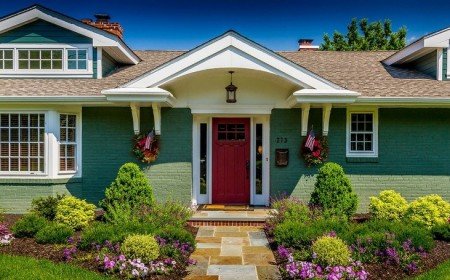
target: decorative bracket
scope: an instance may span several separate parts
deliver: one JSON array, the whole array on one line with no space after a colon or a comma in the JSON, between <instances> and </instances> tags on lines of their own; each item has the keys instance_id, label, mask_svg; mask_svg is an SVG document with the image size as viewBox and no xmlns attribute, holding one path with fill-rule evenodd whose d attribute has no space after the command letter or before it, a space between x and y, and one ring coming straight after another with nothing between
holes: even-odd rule
<instances>
[{"instance_id":1,"label":"decorative bracket","mask_svg":"<svg viewBox=\"0 0 450 280\"><path fill-rule=\"evenodd\" d=\"M157 135L161 135L161 109L158 105L157 103L152 103L153 115L154 120L154 124L155 134Z\"/></svg>"},{"instance_id":2,"label":"decorative bracket","mask_svg":"<svg viewBox=\"0 0 450 280\"><path fill-rule=\"evenodd\" d=\"M332 106L332 104L324 104L322 110L323 115L322 116L322 122L323 120L322 129L322 135L324 136L328 136L329 126L329 122Z\"/></svg>"},{"instance_id":3,"label":"decorative bracket","mask_svg":"<svg viewBox=\"0 0 450 280\"><path fill-rule=\"evenodd\" d=\"M133 124L133 128L134 132L136 135L140 133L140 107L135 103L130 103L131 112L132 114Z\"/></svg>"},{"instance_id":4,"label":"decorative bracket","mask_svg":"<svg viewBox=\"0 0 450 280\"><path fill-rule=\"evenodd\" d=\"M301 122L301 136L306 136L308 131L308 120L309 116L310 104L302 104L301 109L302 109Z\"/></svg>"}]
</instances>

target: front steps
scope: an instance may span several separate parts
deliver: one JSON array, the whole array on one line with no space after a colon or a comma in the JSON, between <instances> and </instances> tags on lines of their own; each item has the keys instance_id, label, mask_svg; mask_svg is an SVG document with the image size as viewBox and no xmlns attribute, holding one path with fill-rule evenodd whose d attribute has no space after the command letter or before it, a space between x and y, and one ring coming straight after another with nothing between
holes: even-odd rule
<instances>
[{"instance_id":1,"label":"front steps","mask_svg":"<svg viewBox=\"0 0 450 280\"><path fill-rule=\"evenodd\" d=\"M197 227L202 226L263 226L265 222L269 215L270 208L257 208L252 211L204 211L206 210L196 211L195 213L189 221L188 220L189 225Z\"/></svg>"}]
</instances>

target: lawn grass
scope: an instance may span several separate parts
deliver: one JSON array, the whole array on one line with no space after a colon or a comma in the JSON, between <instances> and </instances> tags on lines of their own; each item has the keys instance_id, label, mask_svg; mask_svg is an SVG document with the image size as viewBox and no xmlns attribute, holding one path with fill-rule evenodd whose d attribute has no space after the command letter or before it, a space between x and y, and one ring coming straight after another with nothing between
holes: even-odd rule
<instances>
[{"instance_id":1,"label":"lawn grass","mask_svg":"<svg viewBox=\"0 0 450 280\"><path fill-rule=\"evenodd\" d=\"M431 270L413 279L416 280L450 280L450 260L447 260L447 261L441 264L434 269Z\"/></svg>"},{"instance_id":2,"label":"lawn grass","mask_svg":"<svg viewBox=\"0 0 450 280\"><path fill-rule=\"evenodd\" d=\"M61 279L82 280L101 280L110 279L93 272L68 264L61 263L57 264L47 260L40 260L28 257L18 256L13 256L0 254L0 279L23 280L29 279L38 280L48 280L53 279L57 280Z\"/></svg>"}]
</instances>

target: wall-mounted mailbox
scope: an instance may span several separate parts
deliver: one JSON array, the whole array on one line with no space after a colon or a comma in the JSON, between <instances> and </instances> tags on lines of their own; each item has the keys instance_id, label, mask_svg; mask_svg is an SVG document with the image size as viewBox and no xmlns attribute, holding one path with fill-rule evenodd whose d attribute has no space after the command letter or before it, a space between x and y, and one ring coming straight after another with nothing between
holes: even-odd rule
<instances>
[{"instance_id":1,"label":"wall-mounted mailbox","mask_svg":"<svg viewBox=\"0 0 450 280\"><path fill-rule=\"evenodd\" d=\"M289 150L287 149L277 149L275 150L276 156L275 154L276 166L280 167L287 166L289 161Z\"/></svg>"}]
</instances>

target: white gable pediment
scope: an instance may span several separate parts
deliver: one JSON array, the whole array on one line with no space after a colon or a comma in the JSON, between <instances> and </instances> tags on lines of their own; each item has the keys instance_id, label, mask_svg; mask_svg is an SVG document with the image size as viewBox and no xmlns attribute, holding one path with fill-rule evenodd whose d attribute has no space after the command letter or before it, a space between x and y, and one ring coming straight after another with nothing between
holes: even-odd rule
<instances>
[{"instance_id":1,"label":"white gable pediment","mask_svg":"<svg viewBox=\"0 0 450 280\"><path fill-rule=\"evenodd\" d=\"M233 31L230 31L222 35L153 70L126 84L124 87L137 88L158 87L172 80L182 76L196 72L212 69L226 68L230 69L241 68L267 72L287 79L303 88L324 89L340 89L340 87L328 81L292 62L244 37Z\"/></svg>"}]
</instances>

